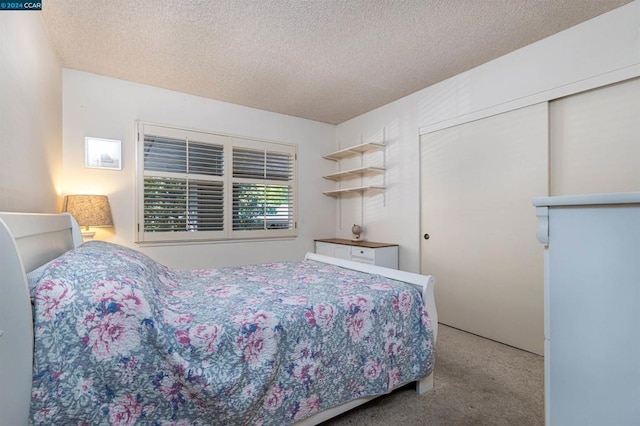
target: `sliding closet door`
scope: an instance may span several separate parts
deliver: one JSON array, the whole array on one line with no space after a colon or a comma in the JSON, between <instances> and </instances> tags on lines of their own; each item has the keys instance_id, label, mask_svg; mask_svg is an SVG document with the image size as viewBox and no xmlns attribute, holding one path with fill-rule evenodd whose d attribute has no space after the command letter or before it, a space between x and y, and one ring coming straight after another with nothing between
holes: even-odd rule
<instances>
[{"instance_id":1,"label":"sliding closet door","mask_svg":"<svg viewBox=\"0 0 640 426\"><path fill-rule=\"evenodd\" d=\"M548 108L544 103L427 134L421 136L421 234L429 234L429 239L423 238L421 248L421 273L434 274L436 281L435 292L439 318L442 323L539 354L543 353L544 342L543 323L543 253L535 237L537 224L532 198L548 194Z\"/></svg>"},{"instance_id":2,"label":"sliding closet door","mask_svg":"<svg viewBox=\"0 0 640 426\"><path fill-rule=\"evenodd\" d=\"M566 195L595 193L640 191L640 79L635 79L553 101L550 105L551 195Z\"/></svg>"}]
</instances>

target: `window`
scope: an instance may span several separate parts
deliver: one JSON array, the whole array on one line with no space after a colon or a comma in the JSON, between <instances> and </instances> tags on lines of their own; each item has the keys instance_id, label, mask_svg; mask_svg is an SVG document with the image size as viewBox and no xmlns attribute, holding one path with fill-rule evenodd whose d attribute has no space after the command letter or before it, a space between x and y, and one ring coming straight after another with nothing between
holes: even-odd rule
<instances>
[{"instance_id":1,"label":"window","mask_svg":"<svg viewBox=\"0 0 640 426\"><path fill-rule=\"evenodd\" d=\"M254 238L289 237L297 235L295 185L296 147L292 145L185 130L143 123L138 124L138 242L196 241Z\"/></svg>"}]
</instances>

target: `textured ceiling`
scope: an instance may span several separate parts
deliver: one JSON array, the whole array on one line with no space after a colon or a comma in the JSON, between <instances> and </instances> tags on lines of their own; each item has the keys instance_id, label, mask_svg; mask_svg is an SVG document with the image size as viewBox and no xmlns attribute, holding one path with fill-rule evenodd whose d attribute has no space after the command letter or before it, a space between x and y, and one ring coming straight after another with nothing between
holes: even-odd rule
<instances>
[{"instance_id":1,"label":"textured ceiling","mask_svg":"<svg viewBox=\"0 0 640 426\"><path fill-rule=\"evenodd\" d=\"M337 124L625 4L631 0L167 0L145 1L103 0L46 0L42 13L45 25L64 67L84 71L323 122Z\"/></svg>"}]
</instances>

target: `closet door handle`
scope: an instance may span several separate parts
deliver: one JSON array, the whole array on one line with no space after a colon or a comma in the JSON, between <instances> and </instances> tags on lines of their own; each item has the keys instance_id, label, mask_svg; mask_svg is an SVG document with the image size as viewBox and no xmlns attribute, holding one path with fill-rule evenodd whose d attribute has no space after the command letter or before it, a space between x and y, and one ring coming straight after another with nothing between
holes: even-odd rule
<instances>
[{"instance_id":1,"label":"closet door handle","mask_svg":"<svg viewBox=\"0 0 640 426\"><path fill-rule=\"evenodd\" d=\"M424 239L427 240L431 237L430 236L428 233L425 233L423 236Z\"/></svg>"}]
</instances>

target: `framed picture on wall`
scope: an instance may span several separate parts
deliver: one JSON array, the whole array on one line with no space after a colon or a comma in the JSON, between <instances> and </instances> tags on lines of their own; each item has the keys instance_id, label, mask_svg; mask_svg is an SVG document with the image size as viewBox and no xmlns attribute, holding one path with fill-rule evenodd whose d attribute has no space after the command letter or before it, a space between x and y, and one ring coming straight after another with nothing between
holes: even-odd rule
<instances>
[{"instance_id":1,"label":"framed picture on wall","mask_svg":"<svg viewBox=\"0 0 640 426\"><path fill-rule=\"evenodd\" d=\"M88 168L95 168L117 170L122 170L121 149L121 140L115 140L91 137L85 137L85 166Z\"/></svg>"}]
</instances>

